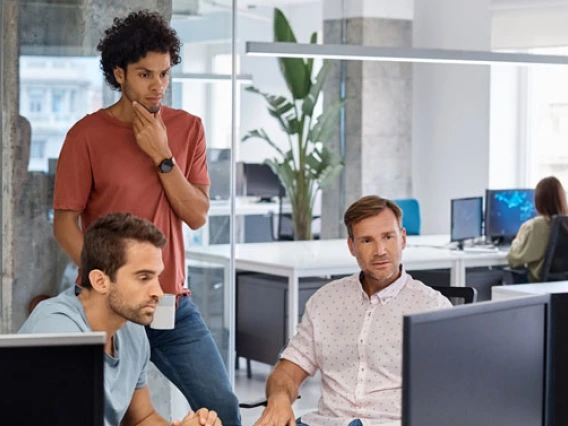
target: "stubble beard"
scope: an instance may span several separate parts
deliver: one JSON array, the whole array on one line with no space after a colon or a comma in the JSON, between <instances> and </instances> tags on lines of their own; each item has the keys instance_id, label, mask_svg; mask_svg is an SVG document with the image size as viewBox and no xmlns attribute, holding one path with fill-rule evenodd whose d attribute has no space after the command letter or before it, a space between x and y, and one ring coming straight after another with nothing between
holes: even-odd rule
<instances>
[{"instance_id":1,"label":"stubble beard","mask_svg":"<svg viewBox=\"0 0 568 426\"><path fill-rule=\"evenodd\" d=\"M131 91L127 82L126 81L122 90L122 94L131 102L136 101L139 105L143 106L146 110L152 114L156 114L160 110L161 106L161 104L160 104L156 106L152 106L148 107L138 100L134 99L134 97Z\"/></svg>"},{"instance_id":2,"label":"stubble beard","mask_svg":"<svg viewBox=\"0 0 568 426\"><path fill-rule=\"evenodd\" d=\"M149 314L144 314L141 312L144 306L136 307L128 306L121 297L116 290L112 289L110 293L109 300L111 310L118 315L131 322L145 326L150 324L153 319L153 313Z\"/></svg>"}]
</instances>

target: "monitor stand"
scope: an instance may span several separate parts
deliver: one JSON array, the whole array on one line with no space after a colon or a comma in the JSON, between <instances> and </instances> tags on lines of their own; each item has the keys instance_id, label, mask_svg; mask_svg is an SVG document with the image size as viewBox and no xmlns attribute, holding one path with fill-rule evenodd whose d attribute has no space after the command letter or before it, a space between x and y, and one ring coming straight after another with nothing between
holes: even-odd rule
<instances>
[{"instance_id":1,"label":"monitor stand","mask_svg":"<svg viewBox=\"0 0 568 426\"><path fill-rule=\"evenodd\" d=\"M273 202L273 197L259 197L259 200L258 198L257 203L269 203Z\"/></svg>"}]
</instances>

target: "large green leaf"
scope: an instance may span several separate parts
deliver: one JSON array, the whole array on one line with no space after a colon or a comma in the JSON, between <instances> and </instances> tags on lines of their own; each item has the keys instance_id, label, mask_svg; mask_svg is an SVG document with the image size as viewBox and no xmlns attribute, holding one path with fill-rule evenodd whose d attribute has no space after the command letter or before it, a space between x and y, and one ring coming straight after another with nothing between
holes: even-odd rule
<instances>
[{"instance_id":1,"label":"large green leaf","mask_svg":"<svg viewBox=\"0 0 568 426\"><path fill-rule=\"evenodd\" d=\"M294 105L289 100L284 97L270 94L261 91L253 86L245 87L246 91L263 96L268 104L269 104L268 111L270 115L277 119L282 129L289 134L294 134L298 133L297 118L295 112Z\"/></svg>"},{"instance_id":2,"label":"large green leaf","mask_svg":"<svg viewBox=\"0 0 568 426\"><path fill-rule=\"evenodd\" d=\"M273 171L279 178L281 182L288 192L289 193L293 192L295 187L295 175L294 170L291 165L289 161L279 162L276 159L272 160L269 159L264 162L269 165Z\"/></svg>"},{"instance_id":3,"label":"large green leaf","mask_svg":"<svg viewBox=\"0 0 568 426\"><path fill-rule=\"evenodd\" d=\"M256 130L253 130L248 132L240 141L244 142L249 139L256 138L262 139L264 140L272 147L284 158L285 156L284 152L273 142L267 134L264 129L260 129Z\"/></svg>"},{"instance_id":4,"label":"large green leaf","mask_svg":"<svg viewBox=\"0 0 568 426\"><path fill-rule=\"evenodd\" d=\"M308 67L304 60L300 58L279 58L279 65L287 85L294 99L302 99L307 96L310 90L311 82L311 76L308 71ZM292 29L287 19L280 9L275 8L274 15L274 42L285 42L296 43L296 39Z\"/></svg>"},{"instance_id":5,"label":"large green leaf","mask_svg":"<svg viewBox=\"0 0 568 426\"><path fill-rule=\"evenodd\" d=\"M315 84L311 85L310 93L306 97L303 102L302 109L302 113L307 116L312 116L314 108L317 103L320 94L328 73L330 69L331 65L328 61L324 61L320 69L316 78Z\"/></svg>"},{"instance_id":6,"label":"large green leaf","mask_svg":"<svg viewBox=\"0 0 568 426\"><path fill-rule=\"evenodd\" d=\"M335 132L337 128L338 120L342 106L343 106L344 102L343 100L338 100L327 106L322 114L318 118L316 123L310 131L308 137L311 142L327 142Z\"/></svg>"},{"instance_id":7,"label":"large green leaf","mask_svg":"<svg viewBox=\"0 0 568 426\"><path fill-rule=\"evenodd\" d=\"M308 75L310 76L310 80L311 79L313 67L313 58L309 58L307 61L307 67ZM310 44L317 44L317 32L313 32L310 39Z\"/></svg>"}]
</instances>

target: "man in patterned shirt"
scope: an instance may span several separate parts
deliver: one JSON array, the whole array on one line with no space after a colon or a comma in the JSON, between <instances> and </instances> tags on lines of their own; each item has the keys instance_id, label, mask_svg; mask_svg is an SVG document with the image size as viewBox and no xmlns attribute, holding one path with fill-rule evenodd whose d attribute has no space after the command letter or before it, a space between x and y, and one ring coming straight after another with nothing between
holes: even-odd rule
<instances>
[{"instance_id":1,"label":"man in patterned shirt","mask_svg":"<svg viewBox=\"0 0 568 426\"><path fill-rule=\"evenodd\" d=\"M402 225L402 211L394 202L375 196L366 196L353 203L345 213L344 220L348 233L347 244L352 255L356 257L362 272L329 283L314 294L306 304L305 312L296 332L268 380L266 388L268 404L255 426L295 426L296 422L291 406L296 399L301 385L307 377L321 371L321 395L317 411L302 416L297 426L373 426L401 419L402 320L404 315L452 306L450 302L439 293L408 275L401 264L403 250L406 244L406 232Z\"/></svg>"}]
</instances>

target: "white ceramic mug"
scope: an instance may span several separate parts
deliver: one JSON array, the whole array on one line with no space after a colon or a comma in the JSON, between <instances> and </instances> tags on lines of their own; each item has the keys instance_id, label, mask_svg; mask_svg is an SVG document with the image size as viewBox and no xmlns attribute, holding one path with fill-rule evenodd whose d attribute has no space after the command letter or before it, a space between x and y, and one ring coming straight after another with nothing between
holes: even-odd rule
<instances>
[{"instance_id":1,"label":"white ceramic mug","mask_svg":"<svg viewBox=\"0 0 568 426\"><path fill-rule=\"evenodd\" d=\"M154 314L154 318L150 325L151 328L156 329L174 329L175 327L176 299L176 295L172 294L164 294L156 307Z\"/></svg>"}]
</instances>

